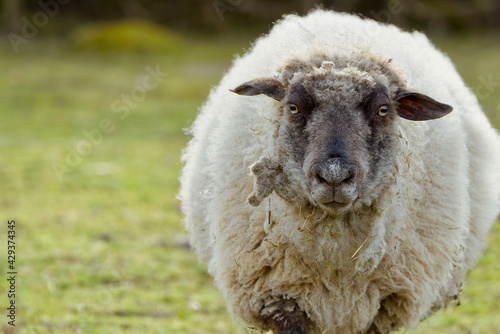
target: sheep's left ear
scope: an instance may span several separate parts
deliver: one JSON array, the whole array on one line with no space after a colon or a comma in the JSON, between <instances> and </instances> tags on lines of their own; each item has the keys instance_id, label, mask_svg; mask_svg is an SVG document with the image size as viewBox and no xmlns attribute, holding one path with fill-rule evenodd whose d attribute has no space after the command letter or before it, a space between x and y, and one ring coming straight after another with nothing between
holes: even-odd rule
<instances>
[{"instance_id":1,"label":"sheep's left ear","mask_svg":"<svg viewBox=\"0 0 500 334\"><path fill-rule=\"evenodd\" d=\"M286 93L286 89L279 81L273 78L269 77L260 77L244 83L234 89L229 91L242 95L252 96L256 95L263 94L272 98L276 100L281 101L284 97Z\"/></svg>"},{"instance_id":2,"label":"sheep's left ear","mask_svg":"<svg viewBox=\"0 0 500 334\"><path fill-rule=\"evenodd\" d=\"M414 92L408 92L399 92L396 98L398 105L397 111L399 116L403 118L415 121L422 121L436 119L440 118L450 113L454 109L449 105L441 103L423 94Z\"/></svg>"}]
</instances>

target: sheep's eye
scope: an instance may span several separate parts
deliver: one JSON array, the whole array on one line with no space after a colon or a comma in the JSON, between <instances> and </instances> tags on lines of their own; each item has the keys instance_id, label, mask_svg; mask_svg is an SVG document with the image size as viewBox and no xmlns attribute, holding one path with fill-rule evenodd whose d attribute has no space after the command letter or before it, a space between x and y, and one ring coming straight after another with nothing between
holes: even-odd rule
<instances>
[{"instance_id":1,"label":"sheep's eye","mask_svg":"<svg viewBox=\"0 0 500 334\"><path fill-rule=\"evenodd\" d=\"M292 116L294 116L298 114L299 114L299 110L297 106L294 104L290 104L288 107L290 112Z\"/></svg>"},{"instance_id":2,"label":"sheep's eye","mask_svg":"<svg viewBox=\"0 0 500 334\"><path fill-rule=\"evenodd\" d=\"M380 106L377 112L377 115L383 118L386 117L389 112L389 107L387 105L383 105L381 106Z\"/></svg>"}]
</instances>

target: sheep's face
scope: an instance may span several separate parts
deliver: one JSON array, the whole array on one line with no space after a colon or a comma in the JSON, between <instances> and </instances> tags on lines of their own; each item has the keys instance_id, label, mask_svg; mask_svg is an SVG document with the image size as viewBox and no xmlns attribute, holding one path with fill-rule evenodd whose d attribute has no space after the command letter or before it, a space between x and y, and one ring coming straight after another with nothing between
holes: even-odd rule
<instances>
[{"instance_id":1,"label":"sheep's face","mask_svg":"<svg viewBox=\"0 0 500 334\"><path fill-rule=\"evenodd\" d=\"M283 100L283 129L280 133L279 150L286 152L293 162L285 164L291 173L297 173L298 166L306 181L305 193L313 204L331 212L340 213L347 211L357 199L372 195L374 189L381 189L380 185L392 171L391 164L396 149L397 141L394 124L394 104L386 87L376 82L367 74L352 69L340 71L328 71L324 69L319 69L290 84L289 93Z\"/></svg>"},{"instance_id":2,"label":"sheep's face","mask_svg":"<svg viewBox=\"0 0 500 334\"><path fill-rule=\"evenodd\" d=\"M381 75L376 76L355 67L335 69L330 62L320 67L294 75L286 88L278 80L271 78L259 78L239 86L234 92L244 95L265 94L280 101L280 127L276 147L279 157L279 169L287 176L279 181L290 183L284 192L283 184L271 186L283 199L295 202L304 200L334 215L344 214L358 202L369 206L382 190L388 186L393 172L399 143L396 124L397 116L413 120L427 120L441 117L451 112L451 107L440 103L422 94L404 91L386 77Z\"/></svg>"}]
</instances>

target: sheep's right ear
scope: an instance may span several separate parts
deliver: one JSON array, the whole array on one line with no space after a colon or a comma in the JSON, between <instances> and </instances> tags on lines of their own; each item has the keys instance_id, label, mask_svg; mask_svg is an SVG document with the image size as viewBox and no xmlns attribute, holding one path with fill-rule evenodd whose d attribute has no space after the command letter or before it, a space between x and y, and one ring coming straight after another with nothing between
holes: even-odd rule
<instances>
[{"instance_id":1,"label":"sheep's right ear","mask_svg":"<svg viewBox=\"0 0 500 334\"><path fill-rule=\"evenodd\" d=\"M240 95L252 96L256 95L263 94L272 98L276 100L281 101L284 97L286 93L285 87L277 80L273 78L267 77L260 77L244 83L240 85L233 90L230 91Z\"/></svg>"},{"instance_id":2,"label":"sheep's right ear","mask_svg":"<svg viewBox=\"0 0 500 334\"><path fill-rule=\"evenodd\" d=\"M439 102L421 93L402 91L396 97L398 104L398 115L403 118L415 121L422 121L436 119L440 118L450 113L454 109L449 105Z\"/></svg>"}]
</instances>

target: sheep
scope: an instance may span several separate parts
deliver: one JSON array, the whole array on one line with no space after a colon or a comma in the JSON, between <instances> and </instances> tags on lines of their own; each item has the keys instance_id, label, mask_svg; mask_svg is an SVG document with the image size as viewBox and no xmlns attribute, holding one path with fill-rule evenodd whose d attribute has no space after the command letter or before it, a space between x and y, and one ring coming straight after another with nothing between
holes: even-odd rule
<instances>
[{"instance_id":1,"label":"sheep","mask_svg":"<svg viewBox=\"0 0 500 334\"><path fill-rule=\"evenodd\" d=\"M403 32L399 28L351 15L318 9L303 17L288 15L276 23L268 35L258 39L250 51L235 60L232 67L210 94L191 128L192 139L183 153L183 167L179 196L191 244L199 260L207 265L235 320L248 328L280 334L355 333L390 333L402 327L412 329L420 322L457 299L467 272L476 262L485 246L487 236L500 211L500 138L488 121L471 91L467 88L447 57L435 49L423 34Z\"/></svg>"}]
</instances>

